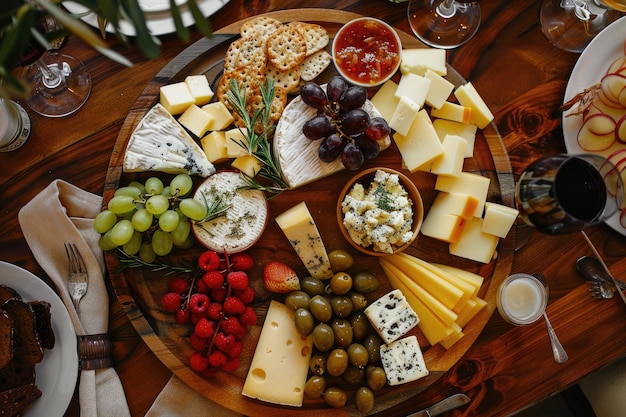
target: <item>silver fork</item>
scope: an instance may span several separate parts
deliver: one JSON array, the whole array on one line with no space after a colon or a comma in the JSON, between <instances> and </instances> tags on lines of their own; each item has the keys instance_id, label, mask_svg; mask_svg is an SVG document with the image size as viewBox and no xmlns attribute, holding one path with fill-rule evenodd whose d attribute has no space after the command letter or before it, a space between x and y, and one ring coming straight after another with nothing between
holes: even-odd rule
<instances>
[{"instance_id":1,"label":"silver fork","mask_svg":"<svg viewBox=\"0 0 626 417\"><path fill-rule=\"evenodd\" d=\"M83 259L77 247L74 243L65 243L65 248L67 255L70 273L68 285L68 290L77 314L78 314L80 301L87 291L88 285L88 279L87 270Z\"/></svg>"},{"instance_id":2,"label":"silver fork","mask_svg":"<svg viewBox=\"0 0 626 417\"><path fill-rule=\"evenodd\" d=\"M606 282L594 281L588 281L589 285L589 291L591 296L595 298L602 299L609 299L614 296L614 292L612 288Z\"/></svg>"}]
</instances>

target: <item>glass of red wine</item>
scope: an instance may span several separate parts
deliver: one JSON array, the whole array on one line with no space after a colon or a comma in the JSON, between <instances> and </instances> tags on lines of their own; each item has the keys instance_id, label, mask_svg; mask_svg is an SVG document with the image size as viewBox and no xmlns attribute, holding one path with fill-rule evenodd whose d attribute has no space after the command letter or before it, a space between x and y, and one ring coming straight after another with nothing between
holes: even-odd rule
<instances>
[{"instance_id":1,"label":"glass of red wine","mask_svg":"<svg viewBox=\"0 0 626 417\"><path fill-rule=\"evenodd\" d=\"M581 231L587 227L604 222L617 213L623 203L624 187L620 173L614 165L602 156L591 154L570 155L563 154L543 157L531 163L522 174L517 184L516 201L520 216L526 223L543 233L555 235Z\"/></svg>"}]
</instances>

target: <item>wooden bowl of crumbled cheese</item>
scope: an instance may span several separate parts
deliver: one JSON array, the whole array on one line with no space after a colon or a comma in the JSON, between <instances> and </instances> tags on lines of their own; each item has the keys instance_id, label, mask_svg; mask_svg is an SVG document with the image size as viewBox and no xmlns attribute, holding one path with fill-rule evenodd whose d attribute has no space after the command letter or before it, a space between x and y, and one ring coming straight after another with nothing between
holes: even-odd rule
<instances>
[{"instance_id":1,"label":"wooden bowl of crumbled cheese","mask_svg":"<svg viewBox=\"0 0 626 417\"><path fill-rule=\"evenodd\" d=\"M424 212L423 204L419 191L413 182L405 175L393 169L382 167L376 167L361 171L346 184L340 193L337 205L337 217L340 230L347 241L355 248L363 253L373 256L383 256L401 252L411 244L418 235L422 223Z\"/></svg>"}]
</instances>

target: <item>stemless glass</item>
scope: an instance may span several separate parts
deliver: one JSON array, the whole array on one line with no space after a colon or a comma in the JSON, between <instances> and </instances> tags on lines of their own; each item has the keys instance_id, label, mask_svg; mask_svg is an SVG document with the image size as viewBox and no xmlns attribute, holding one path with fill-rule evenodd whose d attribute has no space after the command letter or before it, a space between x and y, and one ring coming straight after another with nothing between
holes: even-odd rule
<instances>
[{"instance_id":1,"label":"stemless glass","mask_svg":"<svg viewBox=\"0 0 626 417\"><path fill-rule=\"evenodd\" d=\"M407 14L410 26L415 35L423 42L430 46L445 49L451 49L466 43L478 30L481 19L481 10L479 5L476 1L446 0L410 0L407 10Z\"/></svg>"},{"instance_id":2,"label":"stemless glass","mask_svg":"<svg viewBox=\"0 0 626 417\"><path fill-rule=\"evenodd\" d=\"M521 176L517 184L516 201L520 216L525 222L541 232L554 235L580 231L587 227L606 221L618 211L623 202L624 188L620 173L612 163L599 155L589 154L563 155L545 156L531 163Z\"/></svg>"}]
</instances>

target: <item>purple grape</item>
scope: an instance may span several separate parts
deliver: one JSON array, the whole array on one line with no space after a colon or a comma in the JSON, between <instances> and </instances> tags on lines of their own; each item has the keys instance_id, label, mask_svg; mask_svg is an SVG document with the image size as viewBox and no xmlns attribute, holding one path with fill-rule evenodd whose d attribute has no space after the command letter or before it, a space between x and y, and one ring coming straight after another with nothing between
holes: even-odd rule
<instances>
[{"instance_id":1,"label":"purple grape","mask_svg":"<svg viewBox=\"0 0 626 417\"><path fill-rule=\"evenodd\" d=\"M303 126L302 131L305 136L306 137L311 140L315 140L323 138L327 136L332 133L334 129L333 125L328 117L324 115L318 115L306 121Z\"/></svg>"},{"instance_id":2,"label":"purple grape","mask_svg":"<svg viewBox=\"0 0 626 417\"><path fill-rule=\"evenodd\" d=\"M350 86L344 92L341 96L338 102L341 109L343 112L359 108L363 106L367 99L367 92L364 87L358 86Z\"/></svg>"},{"instance_id":3,"label":"purple grape","mask_svg":"<svg viewBox=\"0 0 626 417\"><path fill-rule=\"evenodd\" d=\"M391 130L387 122L384 118L380 117L373 117L365 130L367 137L373 140L378 140L382 139L390 134Z\"/></svg>"},{"instance_id":4,"label":"purple grape","mask_svg":"<svg viewBox=\"0 0 626 417\"><path fill-rule=\"evenodd\" d=\"M364 134L360 134L354 138L354 142L363 154L365 160L370 160L374 159L379 155L380 151L380 145L378 141L370 139L369 137Z\"/></svg>"},{"instance_id":5,"label":"purple grape","mask_svg":"<svg viewBox=\"0 0 626 417\"><path fill-rule=\"evenodd\" d=\"M328 98L330 102L338 102L342 94L348 89L349 85L347 81L343 77L339 76L335 76L327 83L327 87L326 89Z\"/></svg>"},{"instance_id":6,"label":"purple grape","mask_svg":"<svg viewBox=\"0 0 626 417\"><path fill-rule=\"evenodd\" d=\"M328 99L323 89L318 85L312 82L310 82L303 85L300 91L300 95L304 103L311 107L319 110L324 108L328 103Z\"/></svg>"},{"instance_id":7,"label":"purple grape","mask_svg":"<svg viewBox=\"0 0 626 417\"><path fill-rule=\"evenodd\" d=\"M362 152L353 142L349 142L343 149L341 156L341 160L346 169L351 170L357 170L363 165L364 161L364 156Z\"/></svg>"},{"instance_id":8,"label":"purple grape","mask_svg":"<svg viewBox=\"0 0 626 417\"><path fill-rule=\"evenodd\" d=\"M318 155L320 159L324 162L331 162L335 160L341 153L347 142L347 139L343 137L336 134L331 134L322 141L318 150Z\"/></svg>"},{"instance_id":9,"label":"purple grape","mask_svg":"<svg viewBox=\"0 0 626 417\"><path fill-rule=\"evenodd\" d=\"M369 124L370 120L369 114L364 110L359 108L357 109L353 109L340 115L339 122L341 130L348 135L356 135L365 131L365 130Z\"/></svg>"}]
</instances>

